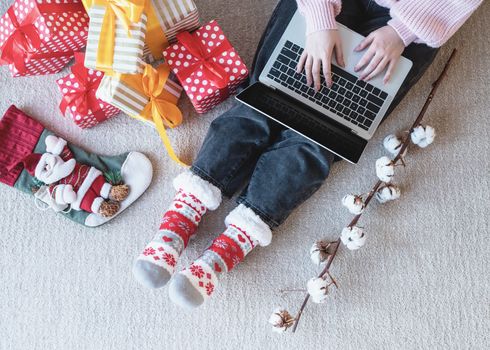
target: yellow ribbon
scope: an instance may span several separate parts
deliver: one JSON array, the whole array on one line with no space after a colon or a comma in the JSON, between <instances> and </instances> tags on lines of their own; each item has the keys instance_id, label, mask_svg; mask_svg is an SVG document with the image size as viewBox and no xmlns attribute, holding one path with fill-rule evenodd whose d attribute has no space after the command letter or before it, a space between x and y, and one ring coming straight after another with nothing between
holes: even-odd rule
<instances>
[{"instance_id":1,"label":"yellow ribbon","mask_svg":"<svg viewBox=\"0 0 490 350\"><path fill-rule=\"evenodd\" d=\"M94 5L102 5L106 8L102 23L101 33L99 39L98 49L97 53L96 66L98 70L107 71L112 70L114 55L116 32L116 20L120 20L127 32L128 37L131 37L131 25L139 22L146 6L147 0L83 0L85 7L89 8Z\"/></svg>"},{"instance_id":2,"label":"yellow ribbon","mask_svg":"<svg viewBox=\"0 0 490 350\"><path fill-rule=\"evenodd\" d=\"M145 12L147 16L146 43L152 54L155 59L161 59L163 56L163 51L169 44L164 31L160 24L151 0L81 0L87 11L94 5L106 6L106 11L103 21L100 36L96 63L99 70L108 71L112 70L115 41L116 18L121 20L128 33L128 37L130 37L130 29L131 23L135 23L139 21L142 13Z\"/></svg>"},{"instance_id":3,"label":"yellow ribbon","mask_svg":"<svg viewBox=\"0 0 490 350\"><path fill-rule=\"evenodd\" d=\"M163 64L156 69L147 64L142 77L142 83L144 94L149 98L149 102L145 107L140 116L148 120L153 120L157 130L165 146L170 157L177 163L185 167L189 167L178 158L173 149L165 129L165 125L171 128L173 128L181 124L182 120L182 114L179 108L174 104L165 99L164 94L164 87L170 73L169 65Z\"/></svg>"},{"instance_id":4,"label":"yellow ribbon","mask_svg":"<svg viewBox=\"0 0 490 350\"><path fill-rule=\"evenodd\" d=\"M163 58L163 50L169 46L168 40L164 31L156 14L157 9L153 8L151 0L147 2L147 7L145 11L148 17L147 24L146 38L145 40L148 47L152 54L153 58L157 60Z\"/></svg>"}]
</instances>

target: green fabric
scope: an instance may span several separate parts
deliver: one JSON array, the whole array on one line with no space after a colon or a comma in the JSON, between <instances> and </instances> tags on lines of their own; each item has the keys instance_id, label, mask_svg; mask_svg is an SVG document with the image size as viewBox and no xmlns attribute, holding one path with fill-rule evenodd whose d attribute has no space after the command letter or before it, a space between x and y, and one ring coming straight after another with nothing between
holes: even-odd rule
<instances>
[{"instance_id":1,"label":"green fabric","mask_svg":"<svg viewBox=\"0 0 490 350\"><path fill-rule=\"evenodd\" d=\"M121 168L129 153L125 153L117 156L100 156L89 153L79 147L72 145L68 142L68 146L73 153L76 160L81 163L93 166L103 172L114 171L120 171ZM31 188L36 185L33 177L27 171L23 170L14 186L16 188L29 194L33 195ZM61 214L72 220L83 225L89 213L82 211L77 211L73 210L67 213L63 213ZM42 154L46 152L45 139L48 135L56 135L50 131L45 128L33 152Z\"/></svg>"}]
</instances>

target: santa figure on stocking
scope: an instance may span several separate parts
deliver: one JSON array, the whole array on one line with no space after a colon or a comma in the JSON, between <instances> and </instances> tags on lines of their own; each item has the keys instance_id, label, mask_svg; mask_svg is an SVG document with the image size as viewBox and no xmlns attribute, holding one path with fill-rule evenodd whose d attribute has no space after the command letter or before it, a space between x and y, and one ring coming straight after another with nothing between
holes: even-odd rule
<instances>
[{"instance_id":1,"label":"santa figure on stocking","mask_svg":"<svg viewBox=\"0 0 490 350\"><path fill-rule=\"evenodd\" d=\"M91 213L99 214L105 217L112 217L120 210L120 202L127 198L129 194L129 187L124 184L114 185L106 181L102 172L94 167L79 163L75 159L65 140L50 134L45 140L46 154L33 153L24 158L21 162L27 172L43 183L35 193L36 197L49 205L54 211L62 211L69 207L73 210L81 210Z\"/></svg>"}]
</instances>

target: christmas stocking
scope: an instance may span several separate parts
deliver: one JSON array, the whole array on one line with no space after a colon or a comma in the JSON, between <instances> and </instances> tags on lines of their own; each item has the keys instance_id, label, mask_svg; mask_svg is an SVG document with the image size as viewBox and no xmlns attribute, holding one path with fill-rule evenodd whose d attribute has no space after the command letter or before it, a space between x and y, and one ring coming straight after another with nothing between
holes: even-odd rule
<instances>
[{"instance_id":1,"label":"christmas stocking","mask_svg":"<svg viewBox=\"0 0 490 350\"><path fill-rule=\"evenodd\" d=\"M99 156L87 152L69 143L46 129L39 123L14 106L11 106L0 121L0 182L34 195L37 203L42 202L42 209L52 209L81 224L92 227L98 226L112 219L134 202L149 186L152 176L152 165L142 153L132 152L113 157Z\"/></svg>"},{"instance_id":2,"label":"christmas stocking","mask_svg":"<svg viewBox=\"0 0 490 350\"><path fill-rule=\"evenodd\" d=\"M169 293L171 300L178 305L188 308L193 308L199 306L210 297L217 287L219 277L226 272L228 272L241 261L257 245L265 246L270 243L272 235L270 228L250 209L241 204L225 218L226 230L216 238L205 252L187 268L176 274L170 284Z\"/></svg>"},{"instance_id":3,"label":"christmas stocking","mask_svg":"<svg viewBox=\"0 0 490 350\"><path fill-rule=\"evenodd\" d=\"M149 288L157 288L162 287L168 282L175 271L177 261L191 238L196 232L198 225L206 211L216 209L221 201L221 192L218 188L191 172L185 172L174 179L174 187L178 191L168 210L164 214L159 230L153 239L145 248L136 261L133 267L133 273L137 281Z\"/></svg>"}]
</instances>

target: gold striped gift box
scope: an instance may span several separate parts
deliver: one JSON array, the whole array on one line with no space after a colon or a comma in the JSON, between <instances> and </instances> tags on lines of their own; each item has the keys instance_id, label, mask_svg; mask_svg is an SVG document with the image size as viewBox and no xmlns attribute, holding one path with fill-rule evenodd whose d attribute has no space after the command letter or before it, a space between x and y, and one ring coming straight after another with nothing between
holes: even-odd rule
<instances>
[{"instance_id":1,"label":"gold striped gift box","mask_svg":"<svg viewBox=\"0 0 490 350\"><path fill-rule=\"evenodd\" d=\"M183 31L192 31L200 27L200 20L198 10L195 4L192 0L149 0L152 6L152 13L149 14L146 39L146 45L144 51L144 57L146 57L151 61L161 59L163 50L171 43L175 42L177 34ZM162 30L165 35L166 41L161 41L161 36Z\"/></svg>"},{"instance_id":2,"label":"gold striped gift box","mask_svg":"<svg viewBox=\"0 0 490 350\"><path fill-rule=\"evenodd\" d=\"M102 80L96 93L96 97L118 108L125 113L132 117L142 121L154 127L155 123L151 120L145 118L141 116L142 112L149 102L149 98L144 94L142 83L142 74L131 75L129 74L116 74L112 75L105 75ZM182 88L179 84L175 82L172 74L165 83L163 92L161 97L170 102L176 105L182 93Z\"/></svg>"},{"instance_id":3,"label":"gold striped gift box","mask_svg":"<svg viewBox=\"0 0 490 350\"><path fill-rule=\"evenodd\" d=\"M101 33L103 20L106 10L105 6L93 5L88 12L90 19L85 59L85 66L88 68L106 71L112 71L120 73L131 74L141 73L144 66L143 55L147 23L147 16L142 14L140 21L131 25L130 30L131 37L128 37L126 29L120 20L116 18L116 24L114 50L112 67L99 67L97 63L97 57L99 46L99 40Z\"/></svg>"}]
</instances>

